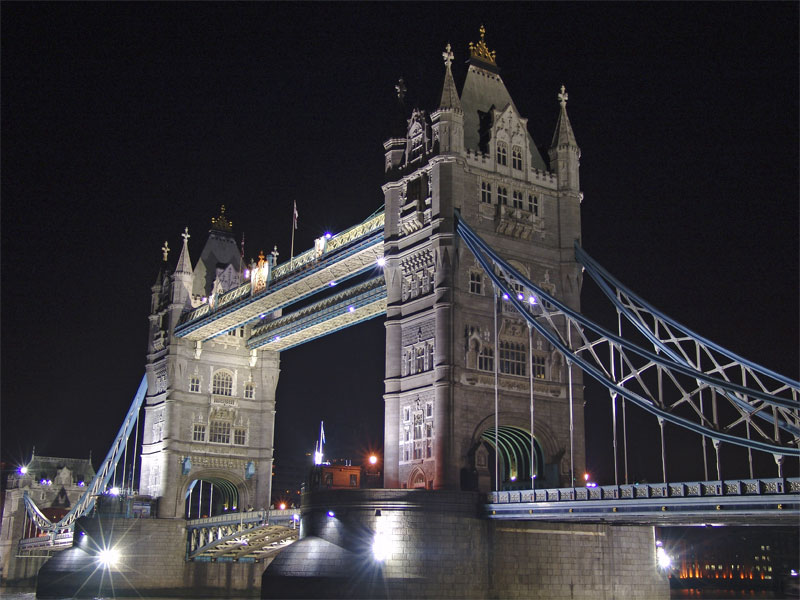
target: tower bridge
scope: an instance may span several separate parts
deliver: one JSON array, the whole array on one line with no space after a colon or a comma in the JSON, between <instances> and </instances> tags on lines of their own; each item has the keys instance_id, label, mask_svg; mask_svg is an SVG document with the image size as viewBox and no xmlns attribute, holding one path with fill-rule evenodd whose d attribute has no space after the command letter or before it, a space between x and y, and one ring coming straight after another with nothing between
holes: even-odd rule
<instances>
[{"instance_id":1,"label":"tower bridge","mask_svg":"<svg viewBox=\"0 0 800 600\"><path fill-rule=\"evenodd\" d=\"M656 574L651 525L666 523L784 522L799 515L800 483L784 474L784 461L800 456L800 384L721 348L677 323L628 290L588 256L581 244L579 159L581 154L567 112L568 95L564 87L555 95L556 128L546 158L542 156L506 88L481 29L480 41L471 46L467 77L459 94L451 70L453 55L448 44L440 102L432 112L414 109L406 126L385 142L384 206L360 224L317 240L314 247L279 265L276 252L245 266L224 212L214 220L199 261L191 265L188 230L174 268L167 254L152 290L146 375L123 427L79 509L54 524L26 497L29 518L55 541L91 509L122 461L122 481L134 487L126 463L129 442L139 456L138 492L157 501L157 519L136 524L138 536L157 536L158 522L171 529L163 540L182 539L167 581L187 581L186 562L261 560L285 546L264 575L262 594L282 597L315 589L334 595L349 592L366 550L381 541L389 548L376 565L388 589L422 595L462 594L443 574L455 569L470 588L506 596L519 585L548 589L549 579L529 569L505 580L506 566L490 564L495 583L486 580L484 558L522 552L532 564L545 561L537 547L569 548L565 540L595 539L604 553L631 547L642 562L633 568L564 553L570 569L589 568L587 582L611 578L628 597L664 594L664 583ZM365 320L385 316L384 479L385 489L308 493L299 514L300 534L270 520L271 472L280 352ZM583 373L607 387L613 414L614 484L592 490L575 486L576 474L585 471ZM650 413L659 425L664 482L637 488L620 475L616 409L627 404ZM669 482L665 458L666 424L696 433L705 463L707 440L715 452L716 472L701 482ZM603 289L620 318L617 332L609 331L580 314L580 291L587 273ZM43 596L52 593L69 560L92 555L76 535L74 547L48 562L39 583ZM747 448L750 472L748 480L724 481L720 458L722 443ZM187 508L206 485L217 494L208 498L208 520L185 520ZM753 474L753 451L775 456L776 479ZM419 546L443 558L434 565L420 561ZM241 570L242 589L252 588L254 572ZM622 318L633 325L634 336L623 335ZM612 523L630 523L630 529L606 527ZM579 596L591 595L591 586L579 588Z\"/></svg>"}]
</instances>

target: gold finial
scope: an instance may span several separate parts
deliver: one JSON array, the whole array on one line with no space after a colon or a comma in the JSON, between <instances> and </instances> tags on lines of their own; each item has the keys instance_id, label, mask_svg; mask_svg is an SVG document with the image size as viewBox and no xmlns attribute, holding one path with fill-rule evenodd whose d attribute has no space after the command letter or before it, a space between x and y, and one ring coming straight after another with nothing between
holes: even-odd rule
<instances>
[{"instance_id":1,"label":"gold finial","mask_svg":"<svg viewBox=\"0 0 800 600\"><path fill-rule=\"evenodd\" d=\"M565 90L565 86L563 84L560 89L560 93L557 96L558 99L561 106L562 107L566 107L566 104L568 99L568 95Z\"/></svg>"},{"instance_id":2,"label":"gold finial","mask_svg":"<svg viewBox=\"0 0 800 600\"><path fill-rule=\"evenodd\" d=\"M485 42L485 28L482 24L479 30L480 36L480 41L476 43L469 42L470 57L475 58L491 65L496 66L496 52L489 50Z\"/></svg>"},{"instance_id":3,"label":"gold finial","mask_svg":"<svg viewBox=\"0 0 800 600\"><path fill-rule=\"evenodd\" d=\"M225 207L226 206L222 205L219 217L211 219L212 227L213 230L231 232L233 224L225 215Z\"/></svg>"},{"instance_id":4,"label":"gold finial","mask_svg":"<svg viewBox=\"0 0 800 600\"><path fill-rule=\"evenodd\" d=\"M163 253L163 261L166 262L168 261L168 254L170 250L169 246L168 245L168 241L165 241L163 246L161 249Z\"/></svg>"}]
</instances>

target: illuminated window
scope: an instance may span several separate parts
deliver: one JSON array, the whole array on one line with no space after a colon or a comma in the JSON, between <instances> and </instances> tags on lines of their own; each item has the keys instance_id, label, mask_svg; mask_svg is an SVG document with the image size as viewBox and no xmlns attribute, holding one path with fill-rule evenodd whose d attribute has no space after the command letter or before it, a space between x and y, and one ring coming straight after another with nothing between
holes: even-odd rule
<instances>
[{"instance_id":1,"label":"illuminated window","mask_svg":"<svg viewBox=\"0 0 800 600\"><path fill-rule=\"evenodd\" d=\"M523 344L511 342L500 342L500 372L504 374L519 375L525 375L527 371L526 368L526 350Z\"/></svg>"},{"instance_id":2,"label":"illuminated window","mask_svg":"<svg viewBox=\"0 0 800 600\"><path fill-rule=\"evenodd\" d=\"M215 443L230 444L231 424L232 423L220 421L212 421L210 424L210 435L209 442Z\"/></svg>"},{"instance_id":3,"label":"illuminated window","mask_svg":"<svg viewBox=\"0 0 800 600\"><path fill-rule=\"evenodd\" d=\"M497 163L501 165L507 165L507 149L506 144L502 142L497 142Z\"/></svg>"},{"instance_id":4,"label":"illuminated window","mask_svg":"<svg viewBox=\"0 0 800 600\"><path fill-rule=\"evenodd\" d=\"M492 204L492 196L491 183L486 182L482 182L481 187L481 203Z\"/></svg>"},{"instance_id":5,"label":"illuminated window","mask_svg":"<svg viewBox=\"0 0 800 600\"><path fill-rule=\"evenodd\" d=\"M535 355L533 357L533 373L535 378L540 379L545 379L545 356Z\"/></svg>"},{"instance_id":6,"label":"illuminated window","mask_svg":"<svg viewBox=\"0 0 800 600\"><path fill-rule=\"evenodd\" d=\"M189 388L190 392L196 393L200 393L200 378L196 376L192 376L194 377L190 377Z\"/></svg>"},{"instance_id":7,"label":"illuminated window","mask_svg":"<svg viewBox=\"0 0 800 600\"><path fill-rule=\"evenodd\" d=\"M194 424L193 429L193 438L192 436L193 441L201 442L205 441L206 428L204 424Z\"/></svg>"},{"instance_id":8,"label":"illuminated window","mask_svg":"<svg viewBox=\"0 0 800 600\"><path fill-rule=\"evenodd\" d=\"M539 200L537 196L532 195L528 195L528 210L535 216L539 216Z\"/></svg>"},{"instance_id":9,"label":"illuminated window","mask_svg":"<svg viewBox=\"0 0 800 600\"><path fill-rule=\"evenodd\" d=\"M227 396L232 396L232 377L229 373L222 371L218 371L213 375L212 389L212 393L216 395Z\"/></svg>"},{"instance_id":10,"label":"illuminated window","mask_svg":"<svg viewBox=\"0 0 800 600\"><path fill-rule=\"evenodd\" d=\"M470 272L470 277L469 292L473 294L482 295L482 274L478 272Z\"/></svg>"},{"instance_id":11,"label":"illuminated window","mask_svg":"<svg viewBox=\"0 0 800 600\"><path fill-rule=\"evenodd\" d=\"M514 208L521 209L523 208L523 192L514 190L512 193L512 204Z\"/></svg>"},{"instance_id":12,"label":"illuminated window","mask_svg":"<svg viewBox=\"0 0 800 600\"><path fill-rule=\"evenodd\" d=\"M478 369L485 371L494 371L494 357L493 348L487 346L483 346L480 351L478 357Z\"/></svg>"},{"instance_id":13,"label":"illuminated window","mask_svg":"<svg viewBox=\"0 0 800 600\"><path fill-rule=\"evenodd\" d=\"M506 187L498 187L497 191L498 195L498 204L504 205L508 205L508 195Z\"/></svg>"},{"instance_id":14,"label":"illuminated window","mask_svg":"<svg viewBox=\"0 0 800 600\"><path fill-rule=\"evenodd\" d=\"M234 445L245 445L246 441L246 428L235 428L234 431Z\"/></svg>"},{"instance_id":15,"label":"illuminated window","mask_svg":"<svg viewBox=\"0 0 800 600\"><path fill-rule=\"evenodd\" d=\"M245 384L244 391L244 398L247 399L253 399L254 397L254 393L255 387L254 383L250 382L249 382Z\"/></svg>"},{"instance_id":16,"label":"illuminated window","mask_svg":"<svg viewBox=\"0 0 800 600\"><path fill-rule=\"evenodd\" d=\"M512 167L518 170L522 170L522 152L520 147L514 146L512 149Z\"/></svg>"}]
</instances>

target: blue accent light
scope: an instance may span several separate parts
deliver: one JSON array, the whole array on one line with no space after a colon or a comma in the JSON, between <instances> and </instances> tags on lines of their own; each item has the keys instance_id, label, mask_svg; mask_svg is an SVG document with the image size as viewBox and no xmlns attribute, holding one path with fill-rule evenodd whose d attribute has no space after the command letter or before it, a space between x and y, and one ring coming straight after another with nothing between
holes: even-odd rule
<instances>
[{"instance_id":1,"label":"blue accent light","mask_svg":"<svg viewBox=\"0 0 800 600\"><path fill-rule=\"evenodd\" d=\"M335 517L335 513L334 512L329 510L327 513L328 517Z\"/></svg>"}]
</instances>

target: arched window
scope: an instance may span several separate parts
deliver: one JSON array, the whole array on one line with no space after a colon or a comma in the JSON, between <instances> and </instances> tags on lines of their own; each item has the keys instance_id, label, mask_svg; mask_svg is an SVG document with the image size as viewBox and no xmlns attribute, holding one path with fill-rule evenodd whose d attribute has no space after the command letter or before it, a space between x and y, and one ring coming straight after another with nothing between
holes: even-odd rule
<instances>
[{"instance_id":1,"label":"arched window","mask_svg":"<svg viewBox=\"0 0 800 600\"><path fill-rule=\"evenodd\" d=\"M414 488L426 488L425 481L425 477L423 471L418 470L412 475L410 485L409 487Z\"/></svg>"},{"instance_id":2,"label":"arched window","mask_svg":"<svg viewBox=\"0 0 800 600\"><path fill-rule=\"evenodd\" d=\"M227 396L232 396L232 391L233 387L232 382L233 380L231 374L223 371L219 371L214 374L212 382L212 393L216 395Z\"/></svg>"},{"instance_id":3,"label":"arched window","mask_svg":"<svg viewBox=\"0 0 800 600\"><path fill-rule=\"evenodd\" d=\"M190 392L196 393L200 393L200 387L201 385L199 376L191 376L189 382L189 388Z\"/></svg>"},{"instance_id":4,"label":"arched window","mask_svg":"<svg viewBox=\"0 0 800 600\"><path fill-rule=\"evenodd\" d=\"M507 165L507 148L505 142L497 142L497 163L501 165Z\"/></svg>"},{"instance_id":5,"label":"arched window","mask_svg":"<svg viewBox=\"0 0 800 600\"><path fill-rule=\"evenodd\" d=\"M491 183L487 182L482 182L481 187L481 203L492 204L492 196Z\"/></svg>"},{"instance_id":6,"label":"arched window","mask_svg":"<svg viewBox=\"0 0 800 600\"><path fill-rule=\"evenodd\" d=\"M512 342L500 341L500 360L499 369L502 374L520 375L524 376L527 372L526 365L526 349L523 344Z\"/></svg>"},{"instance_id":7,"label":"arched window","mask_svg":"<svg viewBox=\"0 0 800 600\"><path fill-rule=\"evenodd\" d=\"M498 200L498 204L503 205L508 205L508 197L507 188L503 187L497 187Z\"/></svg>"},{"instance_id":8,"label":"arched window","mask_svg":"<svg viewBox=\"0 0 800 600\"><path fill-rule=\"evenodd\" d=\"M515 190L513 192L512 190L513 206L514 208L521 209L523 208L523 192Z\"/></svg>"},{"instance_id":9,"label":"arched window","mask_svg":"<svg viewBox=\"0 0 800 600\"><path fill-rule=\"evenodd\" d=\"M522 170L522 151L520 147L514 146L512 150L512 167L518 170Z\"/></svg>"},{"instance_id":10,"label":"arched window","mask_svg":"<svg viewBox=\"0 0 800 600\"><path fill-rule=\"evenodd\" d=\"M481 349L478 358L478 369L485 371L494 371L494 355L493 350L491 347L484 345Z\"/></svg>"},{"instance_id":11,"label":"arched window","mask_svg":"<svg viewBox=\"0 0 800 600\"><path fill-rule=\"evenodd\" d=\"M249 382L245 384L244 391L244 398L247 399L253 399L254 397L255 384L251 382Z\"/></svg>"}]
</instances>

